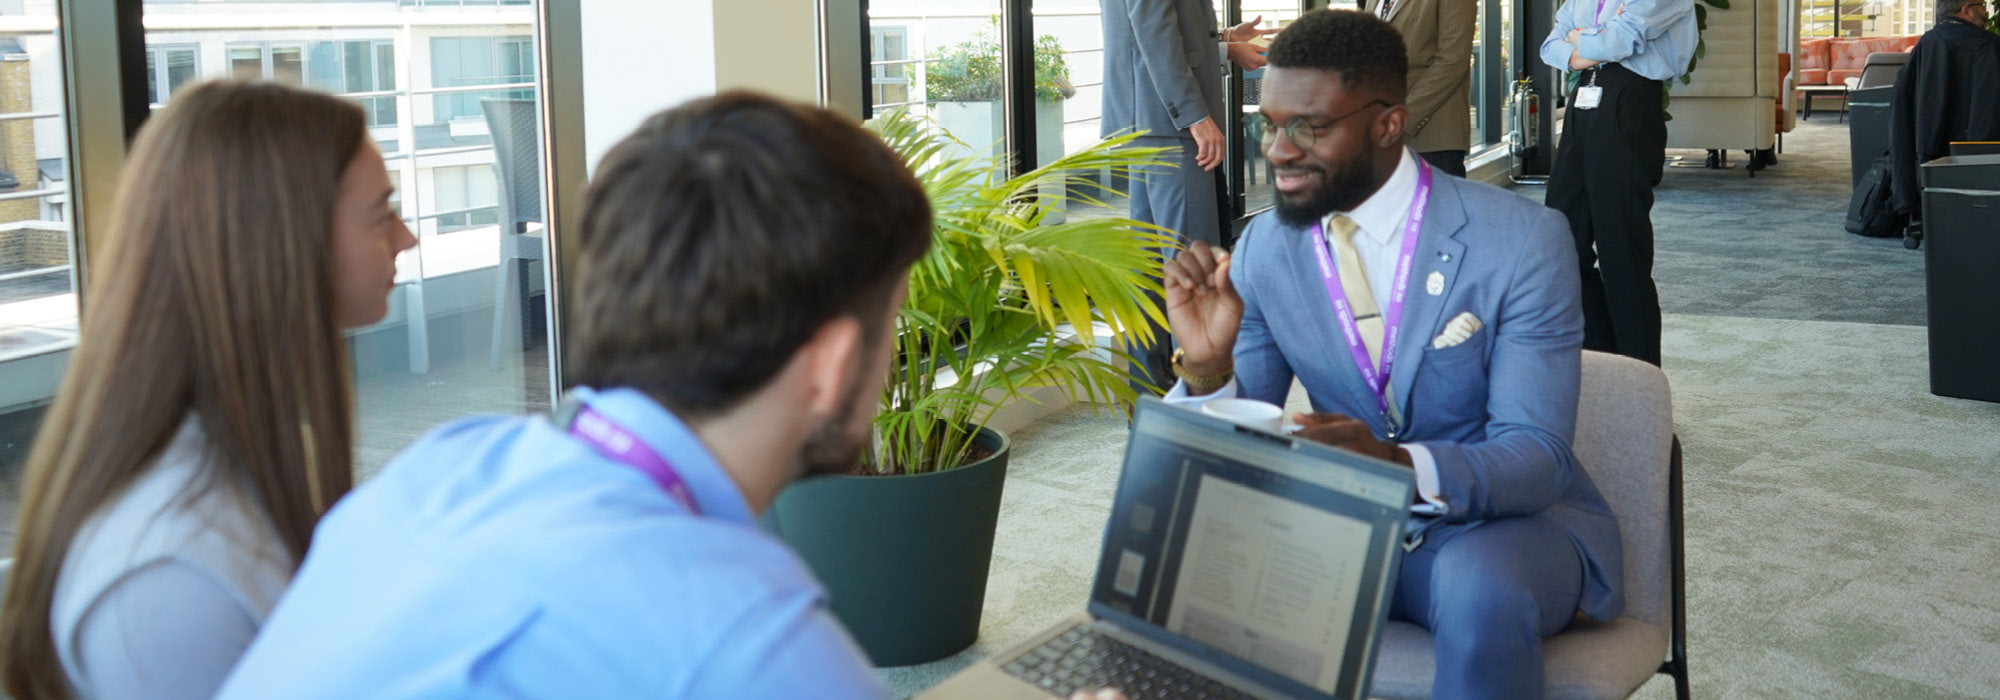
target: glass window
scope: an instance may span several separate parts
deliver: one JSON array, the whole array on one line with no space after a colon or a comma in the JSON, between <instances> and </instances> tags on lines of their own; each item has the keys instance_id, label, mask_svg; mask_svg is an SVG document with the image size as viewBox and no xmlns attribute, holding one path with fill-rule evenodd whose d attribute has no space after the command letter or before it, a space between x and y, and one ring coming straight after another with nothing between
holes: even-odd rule
<instances>
[{"instance_id":1,"label":"glass window","mask_svg":"<svg viewBox=\"0 0 2000 700\"><path fill-rule=\"evenodd\" d=\"M1005 151L1004 111L1001 90L999 27L1001 0L927 0L890 7L878 2L869 8L871 93L876 114L903 108L918 116L931 118L964 146L953 145L949 151L956 156L1002 157Z\"/></svg>"},{"instance_id":2,"label":"glass window","mask_svg":"<svg viewBox=\"0 0 2000 700\"><path fill-rule=\"evenodd\" d=\"M269 77L274 80L294 85L304 85L304 65L303 48L296 46L271 47Z\"/></svg>"},{"instance_id":3,"label":"glass window","mask_svg":"<svg viewBox=\"0 0 2000 700\"><path fill-rule=\"evenodd\" d=\"M1241 189L1244 196L1244 211L1247 216L1275 206L1275 193L1272 168L1263 156L1260 140L1264 131L1270 128L1258 115L1261 102L1264 70L1234 73L1243 81L1243 103L1239 108L1243 116L1244 134L1242 144L1232 144L1243 148L1245 168ZM1301 14L1298 0L1242 0L1241 16L1246 20L1262 17L1261 26L1267 28L1283 27Z\"/></svg>"},{"instance_id":4,"label":"glass window","mask_svg":"<svg viewBox=\"0 0 2000 700\"><path fill-rule=\"evenodd\" d=\"M516 413L550 406L546 249L535 166L502 169L496 161L495 138L511 138L527 163L540 161L535 56L536 6L525 0L411 0L373 3L367 12L328 13L325 3L241 1L183 3L158 10L172 13L174 29L149 31L149 44L187 49L199 76L227 75L292 82L349 96L363 105L396 189L391 202L419 236L419 247L402 255L386 319L348 334L358 401L357 470L369 474L410 441L444 420L476 412ZM513 190L527 192L508 236L499 226L503 199ZM503 98L500 129L489 126L482 100ZM528 180L521 188L502 188L509 176ZM155 70L170 96L174 79ZM245 28L244 15L257 18L254 28ZM173 57L156 53L155 64Z\"/></svg>"},{"instance_id":5,"label":"glass window","mask_svg":"<svg viewBox=\"0 0 2000 700\"><path fill-rule=\"evenodd\" d=\"M907 28L900 26L871 27L871 65L873 94L871 102L878 111L908 105L910 101L910 73Z\"/></svg>"},{"instance_id":6,"label":"glass window","mask_svg":"<svg viewBox=\"0 0 2000 700\"><path fill-rule=\"evenodd\" d=\"M67 134L64 75L59 41L49 30L28 30L0 38L0 52L10 59L0 62L0 190L10 198L0 202L0 511L11 516L17 491L15 481L47 402L52 398L78 333L78 305L73 234L66 211L68 201ZM8 17L53 27L57 18L57 2L15 3ZM154 75L178 59L149 55ZM12 547L11 525L0 525L0 547ZM171 78L155 78L173 87Z\"/></svg>"},{"instance_id":7,"label":"glass window","mask_svg":"<svg viewBox=\"0 0 2000 700\"><path fill-rule=\"evenodd\" d=\"M340 94L371 93L394 90L394 43L390 40L317 41L310 45L309 62L310 86ZM369 126L383 127L395 125L397 114L394 96L362 96L354 98L369 112Z\"/></svg>"},{"instance_id":8,"label":"glass window","mask_svg":"<svg viewBox=\"0 0 2000 700\"><path fill-rule=\"evenodd\" d=\"M1036 130L1035 165L1042 166L1101 141L1104 72L1103 63L1103 28L1098 0L1034 0ZM1062 216L1123 216L1128 208L1122 200L1095 189L1076 193L1105 203L1102 207L1076 197L1062 198ZM1122 191L1124 187L1099 178L1097 184ZM1043 194L1069 194L1065 191L1051 193L1044 187Z\"/></svg>"},{"instance_id":9,"label":"glass window","mask_svg":"<svg viewBox=\"0 0 2000 700\"><path fill-rule=\"evenodd\" d=\"M165 102L169 96L193 80L197 74L196 46L152 46L147 49L148 93L153 104L157 105Z\"/></svg>"},{"instance_id":10,"label":"glass window","mask_svg":"<svg viewBox=\"0 0 2000 700\"><path fill-rule=\"evenodd\" d=\"M436 200L435 209L440 212L438 225L441 232L476 226L492 226L498 223L498 203L499 187L494 168L490 166L457 166L430 168Z\"/></svg>"},{"instance_id":11,"label":"glass window","mask_svg":"<svg viewBox=\"0 0 2000 700\"><path fill-rule=\"evenodd\" d=\"M440 87L459 87L519 83L533 79L533 53L527 37L476 36L472 37L440 37L431 40L433 83ZM525 90L497 90L474 92L458 92L436 97L436 108L440 120L463 118L477 118L482 115L479 99L490 97L526 98Z\"/></svg>"},{"instance_id":12,"label":"glass window","mask_svg":"<svg viewBox=\"0 0 2000 700\"><path fill-rule=\"evenodd\" d=\"M228 56L231 75L238 79L260 79L265 77L263 47L229 47Z\"/></svg>"}]
</instances>

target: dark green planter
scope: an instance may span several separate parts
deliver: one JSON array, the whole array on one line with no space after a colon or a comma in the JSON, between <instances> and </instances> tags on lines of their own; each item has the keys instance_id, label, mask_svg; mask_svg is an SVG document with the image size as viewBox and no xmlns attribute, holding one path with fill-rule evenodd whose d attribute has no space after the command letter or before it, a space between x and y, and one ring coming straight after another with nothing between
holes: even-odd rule
<instances>
[{"instance_id":1,"label":"dark green planter","mask_svg":"<svg viewBox=\"0 0 2000 700\"><path fill-rule=\"evenodd\" d=\"M878 666L901 666L943 659L971 646L978 634L1010 444L1005 435L986 428L974 441L995 451L989 458L950 471L904 476L837 476L797 482L780 494L766 521L809 565L828 592L833 611Z\"/></svg>"}]
</instances>

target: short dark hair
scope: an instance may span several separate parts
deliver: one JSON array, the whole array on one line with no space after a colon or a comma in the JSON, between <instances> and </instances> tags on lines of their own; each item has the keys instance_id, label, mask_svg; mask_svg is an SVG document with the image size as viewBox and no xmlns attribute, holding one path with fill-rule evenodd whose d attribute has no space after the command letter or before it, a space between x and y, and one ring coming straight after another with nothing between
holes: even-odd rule
<instances>
[{"instance_id":1,"label":"short dark hair","mask_svg":"<svg viewBox=\"0 0 2000 700\"><path fill-rule=\"evenodd\" d=\"M747 92L728 92L655 114L604 157L588 191L581 224L575 330L571 337L573 377L580 385L641 389L683 418L698 418L727 410L767 384L822 325L842 315L858 317L872 342L894 285L931 243L931 209L925 191L902 161L880 138L838 113Z\"/></svg>"},{"instance_id":2,"label":"short dark hair","mask_svg":"<svg viewBox=\"0 0 2000 700\"><path fill-rule=\"evenodd\" d=\"M1319 69L1337 72L1346 87L1378 90L1400 101L1406 95L1407 51L1401 36L1391 25L1369 13L1346 10L1321 9L1304 13L1277 35L1267 52L1267 64L1273 67Z\"/></svg>"},{"instance_id":3,"label":"short dark hair","mask_svg":"<svg viewBox=\"0 0 2000 700\"><path fill-rule=\"evenodd\" d=\"M1956 15L1966 7L1976 4L1983 4L1985 0L1938 0L1936 11L1936 16L1940 19L1950 16Z\"/></svg>"}]
</instances>

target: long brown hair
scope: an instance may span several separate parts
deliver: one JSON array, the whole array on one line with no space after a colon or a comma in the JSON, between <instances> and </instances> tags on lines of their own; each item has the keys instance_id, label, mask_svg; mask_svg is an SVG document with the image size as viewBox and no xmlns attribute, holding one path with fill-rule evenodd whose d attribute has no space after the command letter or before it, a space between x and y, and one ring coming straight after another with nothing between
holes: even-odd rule
<instances>
[{"instance_id":1,"label":"long brown hair","mask_svg":"<svg viewBox=\"0 0 2000 700\"><path fill-rule=\"evenodd\" d=\"M237 489L267 517L295 564L302 558L320 514L351 487L353 401L343 335L336 321L329 252L334 207L342 173L368 137L361 108L334 97L270 84L213 82L187 88L143 127L120 180L119 209L89 283L79 345L27 461L12 575L0 613L0 674L8 694L22 700L70 696L51 630L52 601L67 552L82 526L143 474L191 412L205 432L209 457L189 496L217 488Z\"/></svg>"}]
</instances>

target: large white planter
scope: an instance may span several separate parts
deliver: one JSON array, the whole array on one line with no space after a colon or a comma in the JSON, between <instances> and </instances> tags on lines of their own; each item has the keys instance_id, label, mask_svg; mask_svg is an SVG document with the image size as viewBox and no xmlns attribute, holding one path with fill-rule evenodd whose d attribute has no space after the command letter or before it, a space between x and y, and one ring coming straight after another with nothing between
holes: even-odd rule
<instances>
[{"instance_id":1,"label":"large white planter","mask_svg":"<svg viewBox=\"0 0 2000 700\"><path fill-rule=\"evenodd\" d=\"M1004 154L1004 120L1003 103L996 101L983 102L939 102L934 104L933 113L938 124L966 147L954 145L947 149L947 156L958 157L978 156L997 159ZM1063 102L1039 102L1036 111L1036 139L1037 165L1047 164L1064 155L1066 151L1063 141L1064 127ZM1046 220L1050 223L1059 223L1065 219L1065 193L1061 182L1050 182L1040 187L1043 198L1051 199L1054 210ZM996 177L1004 177L1004 173L996 171Z\"/></svg>"}]
</instances>

